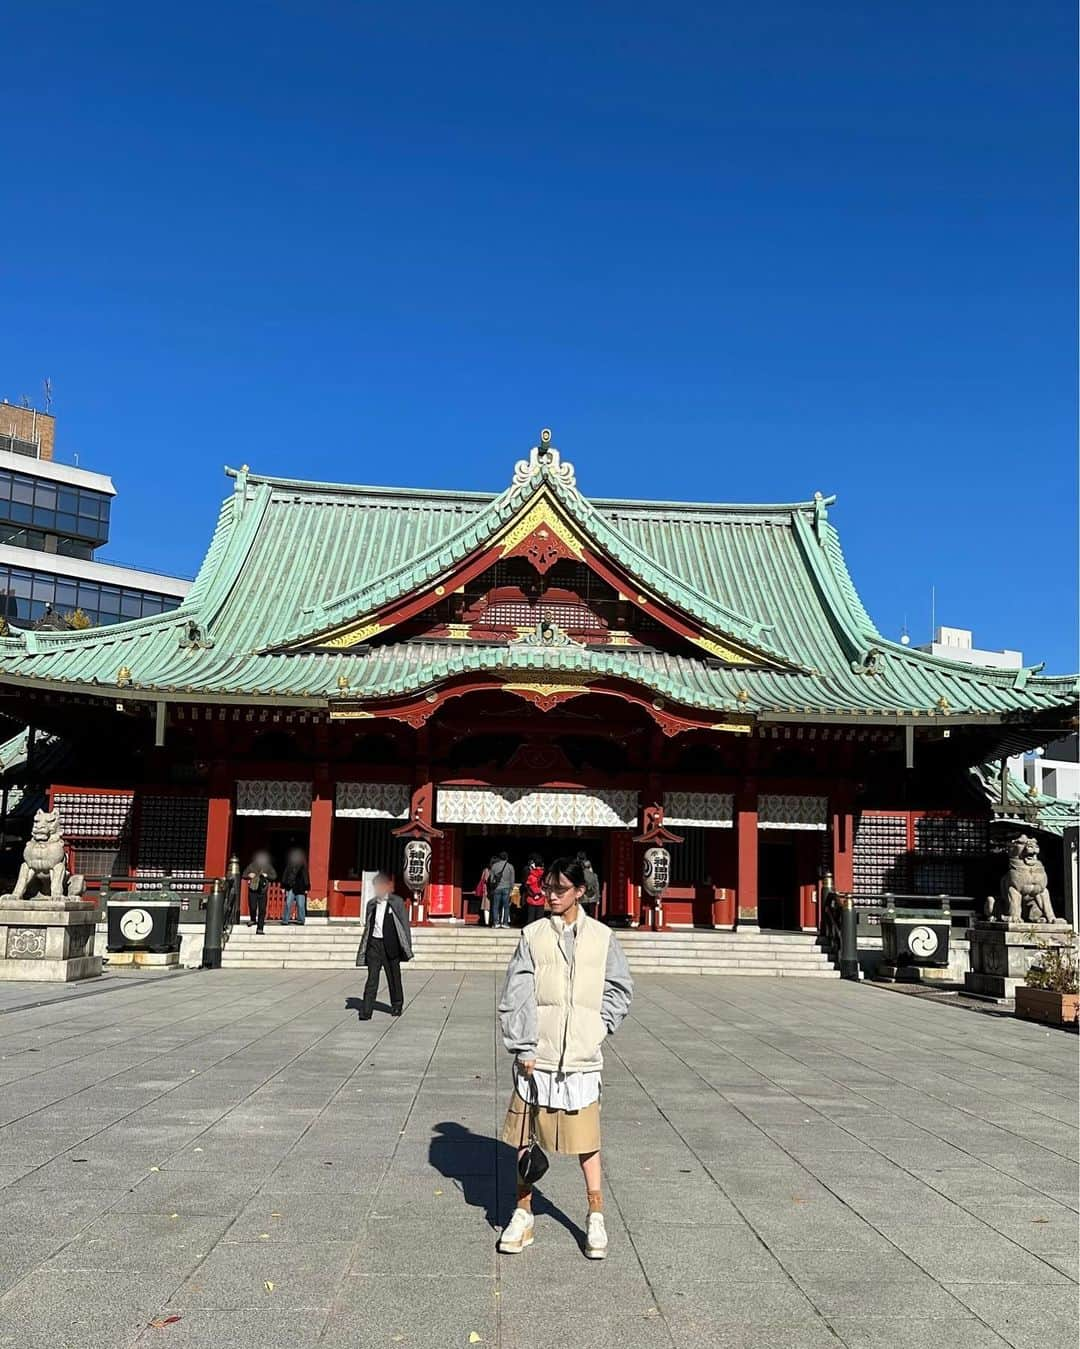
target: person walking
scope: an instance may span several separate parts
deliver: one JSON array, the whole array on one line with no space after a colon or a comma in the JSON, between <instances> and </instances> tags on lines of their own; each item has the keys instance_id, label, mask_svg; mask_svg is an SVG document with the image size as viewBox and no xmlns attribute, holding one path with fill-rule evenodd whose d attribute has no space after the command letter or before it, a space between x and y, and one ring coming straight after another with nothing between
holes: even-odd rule
<instances>
[{"instance_id":1,"label":"person walking","mask_svg":"<svg viewBox=\"0 0 1080 1349\"><path fill-rule=\"evenodd\" d=\"M400 966L411 959L413 955L410 926L404 902L393 890L392 878L384 871L375 872L372 884L374 893L366 905L363 934L356 958L356 966L366 965L367 975L359 1018L364 1021L371 1018L382 970L386 970L392 1016L400 1016L403 1012L404 998Z\"/></svg>"},{"instance_id":2,"label":"person walking","mask_svg":"<svg viewBox=\"0 0 1080 1349\"><path fill-rule=\"evenodd\" d=\"M249 917L248 926L256 926L256 936L264 933L269 885L277 880L277 874L269 854L265 849L259 849L254 855L244 875L248 882L248 899Z\"/></svg>"},{"instance_id":3,"label":"person walking","mask_svg":"<svg viewBox=\"0 0 1080 1349\"><path fill-rule=\"evenodd\" d=\"M536 853L529 856L528 868L523 884L525 904L525 925L544 916L545 897L543 887L544 868L543 859Z\"/></svg>"},{"instance_id":4,"label":"person walking","mask_svg":"<svg viewBox=\"0 0 1080 1349\"><path fill-rule=\"evenodd\" d=\"M583 850L577 854L577 859L581 864L584 872L586 885L585 893L582 900L588 914L594 918L598 916L598 908L600 897L600 884L597 874Z\"/></svg>"},{"instance_id":5,"label":"person walking","mask_svg":"<svg viewBox=\"0 0 1080 1349\"><path fill-rule=\"evenodd\" d=\"M515 870L509 860L507 851L501 851L494 856L489 864L488 885L492 901L493 927L510 927L510 895L516 879Z\"/></svg>"},{"instance_id":6,"label":"person walking","mask_svg":"<svg viewBox=\"0 0 1080 1349\"><path fill-rule=\"evenodd\" d=\"M588 916L581 905L586 887L584 868L575 857L554 860L543 881L551 915L526 927L508 967L498 1009L504 1046L515 1056L513 1089L501 1139L517 1148L520 1161L532 1136L546 1152L577 1154L585 1182L587 1203L585 1253L591 1259L604 1259L609 1248L603 1212L600 1124L600 1099L602 1091L602 1041L617 1029L630 1008L634 986L623 950L610 929ZM500 1237L499 1250L517 1254L535 1241L531 1186L518 1181L516 1208Z\"/></svg>"},{"instance_id":7,"label":"person walking","mask_svg":"<svg viewBox=\"0 0 1080 1349\"><path fill-rule=\"evenodd\" d=\"M306 857L302 849L294 847L288 853L282 876L282 883L285 893L281 923L289 926L291 913L294 907L297 915L295 922L298 926L306 923L306 905L307 895L310 888L310 880Z\"/></svg>"}]
</instances>

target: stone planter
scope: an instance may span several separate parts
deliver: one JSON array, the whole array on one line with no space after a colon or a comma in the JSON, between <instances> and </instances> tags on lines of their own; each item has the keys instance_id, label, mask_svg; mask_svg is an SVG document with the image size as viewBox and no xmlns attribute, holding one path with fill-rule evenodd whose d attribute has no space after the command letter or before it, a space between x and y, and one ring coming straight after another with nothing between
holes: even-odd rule
<instances>
[{"instance_id":1,"label":"stone planter","mask_svg":"<svg viewBox=\"0 0 1080 1349\"><path fill-rule=\"evenodd\" d=\"M1015 994L1015 1015L1020 1018L1051 1024L1075 1024L1080 1014L1080 994L1058 992L1024 985L1017 987Z\"/></svg>"}]
</instances>

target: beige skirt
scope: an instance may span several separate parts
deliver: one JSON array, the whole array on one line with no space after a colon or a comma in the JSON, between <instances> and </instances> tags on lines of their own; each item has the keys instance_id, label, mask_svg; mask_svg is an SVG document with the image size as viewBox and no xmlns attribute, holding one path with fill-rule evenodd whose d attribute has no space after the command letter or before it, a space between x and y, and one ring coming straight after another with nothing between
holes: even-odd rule
<instances>
[{"instance_id":1,"label":"beige skirt","mask_svg":"<svg viewBox=\"0 0 1080 1349\"><path fill-rule=\"evenodd\" d=\"M577 1112L532 1105L526 1102L514 1091L507 1111L501 1140L518 1149L529 1141L529 1124L524 1118L527 1111L535 1111L535 1135L541 1147L548 1152L581 1155L600 1150L600 1100L595 1101Z\"/></svg>"}]
</instances>

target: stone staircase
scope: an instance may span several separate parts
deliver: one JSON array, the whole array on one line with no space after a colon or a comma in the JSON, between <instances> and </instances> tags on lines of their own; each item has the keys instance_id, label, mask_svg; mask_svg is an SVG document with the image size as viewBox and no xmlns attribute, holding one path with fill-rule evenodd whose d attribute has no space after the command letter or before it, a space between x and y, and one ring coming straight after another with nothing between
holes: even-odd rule
<instances>
[{"instance_id":1,"label":"stone staircase","mask_svg":"<svg viewBox=\"0 0 1080 1349\"><path fill-rule=\"evenodd\" d=\"M662 933L640 930L617 931L632 970L639 973L746 975L833 978L840 976L812 934L785 932L740 933L704 930L675 930ZM303 928L269 923L262 937L244 925L233 930L223 954L223 967L237 969L275 968L320 970L353 968L361 933L360 923L311 921ZM519 932L457 925L414 929L414 958L409 969L503 971L516 945Z\"/></svg>"}]
</instances>

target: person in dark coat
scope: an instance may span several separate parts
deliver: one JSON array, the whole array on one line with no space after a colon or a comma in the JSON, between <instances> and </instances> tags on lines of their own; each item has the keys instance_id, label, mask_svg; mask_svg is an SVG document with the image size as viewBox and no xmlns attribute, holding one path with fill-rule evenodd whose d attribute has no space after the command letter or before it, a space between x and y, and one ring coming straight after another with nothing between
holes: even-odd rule
<instances>
[{"instance_id":1,"label":"person in dark coat","mask_svg":"<svg viewBox=\"0 0 1080 1349\"><path fill-rule=\"evenodd\" d=\"M266 850L258 850L243 875L248 881L249 926L256 925L256 935L263 935L266 914L269 885L277 880L277 874L269 854Z\"/></svg>"},{"instance_id":2,"label":"person in dark coat","mask_svg":"<svg viewBox=\"0 0 1080 1349\"><path fill-rule=\"evenodd\" d=\"M392 1015L401 1016L404 1000L400 965L413 957L411 931L404 901L392 891L392 878L385 872L379 871L373 879L374 896L367 903L364 918L364 931L356 960L356 966L367 965L367 977L359 1019L364 1020L371 1018L382 969L386 969Z\"/></svg>"},{"instance_id":3,"label":"person in dark coat","mask_svg":"<svg viewBox=\"0 0 1080 1349\"><path fill-rule=\"evenodd\" d=\"M283 911L281 922L284 926L290 924L290 915L295 905L297 917L295 921L299 925L304 925L306 920L306 905L307 895L310 888L310 880L305 853L298 847L293 847L288 853L281 880L285 893Z\"/></svg>"}]
</instances>

